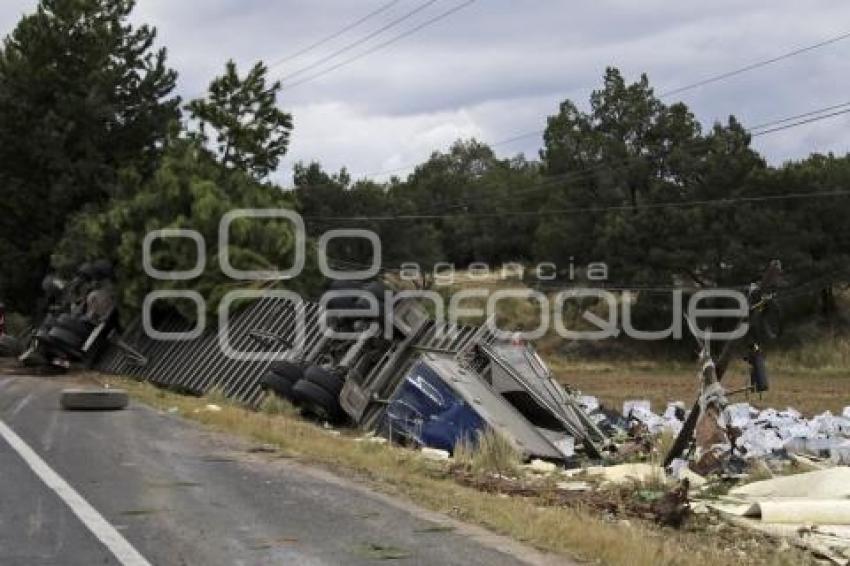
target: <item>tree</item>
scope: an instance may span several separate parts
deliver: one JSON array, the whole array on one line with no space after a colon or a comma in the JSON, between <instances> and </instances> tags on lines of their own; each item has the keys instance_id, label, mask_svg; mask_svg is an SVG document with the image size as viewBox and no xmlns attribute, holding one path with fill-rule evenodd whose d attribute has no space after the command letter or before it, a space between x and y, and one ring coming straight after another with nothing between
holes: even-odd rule
<instances>
[{"instance_id":1,"label":"tree","mask_svg":"<svg viewBox=\"0 0 850 566\"><path fill-rule=\"evenodd\" d=\"M179 99L171 96L177 74L166 66L166 49L154 50L155 30L145 25L135 28L127 22L135 3L131 0L41 0L35 13L24 17L0 48L0 218L0 294L14 309L29 310L40 292L39 281L48 268L50 253L64 230L68 216L86 206L98 206L120 191L119 179L124 175L149 176L156 168L172 123L179 118Z\"/></svg>"},{"instance_id":2,"label":"tree","mask_svg":"<svg viewBox=\"0 0 850 566\"><path fill-rule=\"evenodd\" d=\"M205 144L211 142L207 130L214 130L215 140L214 145L220 161L226 168L246 170L257 179L262 179L277 168L280 158L286 153L293 125L291 115L276 107L276 96L281 87L279 80L267 87L266 81L267 67L261 62L256 63L244 79L239 77L235 63L231 60L227 62L225 73L210 84L208 98L192 100L186 107L192 118L199 121L199 136Z\"/></svg>"},{"instance_id":3,"label":"tree","mask_svg":"<svg viewBox=\"0 0 850 566\"><path fill-rule=\"evenodd\" d=\"M694 152L698 150L700 127L684 104L665 105L656 98L645 75L629 86L617 69L608 68L603 79L603 87L591 93L589 113L581 112L572 101L563 101L558 114L549 118L544 135L545 147L541 152L545 173L554 180L549 195L551 209L590 209L584 213L569 214L567 218L550 217L540 223L535 248L540 259L562 263L574 258L581 262L610 260L602 255L611 255L611 242L600 244L608 222L624 222L624 228L634 227L631 219L645 202L678 198L689 179ZM636 240L633 233L630 238L616 242L643 252L647 251L645 238ZM632 209L613 218L598 209L621 206ZM628 258L633 267L647 265L633 256Z\"/></svg>"},{"instance_id":4,"label":"tree","mask_svg":"<svg viewBox=\"0 0 850 566\"><path fill-rule=\"evenodd\" d=\"M408 199L413 206L406 214L440 215L446 218L423 221L433 224L440 239L440 249L446 254L442 259L462 266L472 262L486 262L493 263L527 258L534 226L528 217L498 214L518 208L512 191L525 189L536 179L536 169L520 157L513 159L498 159L490 147L473 139L456 141L447 152L436 152L392 193L400 203Z\"/></svg>"},{"instance_id":5,"label":"tree","mask_svg":"<svg viewBox=\"0 0 850 566\"><path fill-rule=\"evenodd\" d=\"M149 180L136 183L124 198L115 198L103 211L85 212L75 217L54 256L54 267L61 272L67 272L84 261L105 257L115 262L123 314L131 316L139 312L145 295L153 289L194 289L202 294L212 316L222 296L229 291L243 288L268 287L268 282L234 281L223 274L218 263L219 223L224 214L234 209L248 208L269 209L293 207L293 196L271 185L258 182L242 170L225 170L196 140L184 139L171 144L158 169ZM293 264L295 237L292 225L284 219L245 219L232 222L228 250L231 263L236 269L269 271L285 269ZM206 245L207 258L205 268L199 278L189 281L154 281L144 273L142 259L143 240L150 231L170 228L192 229L200 232ZM194 267L197 255L194 244L185 238L159 239L152 251L152 263L159 270L187 270ZM314 254L307 254L308 263L303 274L287 283L288 288L309 292L317 283ZM182 311L190 318L194 312L194 306Z\"/></svg>"}]
</instances>

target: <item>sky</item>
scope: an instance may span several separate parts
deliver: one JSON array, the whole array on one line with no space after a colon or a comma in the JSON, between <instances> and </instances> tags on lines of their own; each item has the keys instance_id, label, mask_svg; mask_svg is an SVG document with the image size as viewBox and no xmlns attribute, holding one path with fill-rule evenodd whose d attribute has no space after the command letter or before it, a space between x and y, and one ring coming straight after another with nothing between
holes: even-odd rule
<instances>
[{"instance_id":1,"label":"sky","mask_svg":"<svg viewBox=\"0 0 850 566\"><path fill-rule=\"evenodd\" d=\"M273 179L289 186L293 163L317 161L333 172L344 166L357 178L367 176L381 180L446 148L456 139L473 137L491 143L541 129L566 98L587 109L589 92L599 86L606 66L617 66L631 82L645 72L658 93L850 32L850 3L837 0L769 0L693 2L649 0L479 0L391 45L301 84L295 84L460 5L465 0L432 0L414 15L392 26L394 21L426 4L425 0L397 0L385 10L343 34L295 58L288 57L390 3L385 0L139 0L131 20L158 28L158 44L168 48L170 65L179 72L178 93L185 98L198 97L230 58L244 71L259 59L271 65L270 77L281 80L311 64L321 63L285 80L278 104L293 115L295 126L290 147ZM705 127L734 114L746 127L850 101L850 38L776 63L663 100L686 102ZM819 152L847 153L850 142L850 113L839 117L755 138L754 145L773 165ZM0 36L8 35L22 15L33 10L38 0L4 0L0 13ZM499 155L537 157L541 142L539 135L496 146ZM375 36L354 48L344 49L373 32ZM342 55L320 62L343 49Z\"/></svg>"}]
</instances>

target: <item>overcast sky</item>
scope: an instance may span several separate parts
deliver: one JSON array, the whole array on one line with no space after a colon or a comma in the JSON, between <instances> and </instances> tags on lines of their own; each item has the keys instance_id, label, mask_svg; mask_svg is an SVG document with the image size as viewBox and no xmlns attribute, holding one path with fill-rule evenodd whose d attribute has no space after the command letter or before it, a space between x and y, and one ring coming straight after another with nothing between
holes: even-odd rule
<instances>
[{"instance_id":1,"label":"overcast sky","mask_svg":"<svg viewBox=\"0 0 850 566\"><path fill-rule=\"evenodd\" d=\"M382 50L282 93L280 105L294 115L295 127L290 150L275 178L288 186L293 162L317 160L330 170L345 166L355 175L379 173L425 159L433 150L444 149L456 138L474 136L490 143L542 128L561 100L570 98L586 109L589 90L599 85L605 66L616 65L633 81L644 71L659 92L850 32L850 1L716 0L709 2L642 1L478 0L463 9ZM199 95L229 57L245 68L260 58L272 64L389 3L382 0L139 0L133 20L157 26L160 44L168 47L170 64L180 72L179 91L185 98ZM691 107L704 126L734 113L747 126L850 101L850 43L849 39L677 96ZM754 145L774 164L828 150L844 155L850 144L850 114L757 138ZM423 4L425 0L399 0L387 10L321 47L271 68L273 77L282 77L331 54ZM461 4L463 0L436 0L416 15L324 65L291 78L300 80ZM0 13L0 35L9 33L22 14L33 9L37 0L4 0ZM502 156L521 152L535 158L541 141L535 136L496 148Z\"/></svg>"}]
</instances>

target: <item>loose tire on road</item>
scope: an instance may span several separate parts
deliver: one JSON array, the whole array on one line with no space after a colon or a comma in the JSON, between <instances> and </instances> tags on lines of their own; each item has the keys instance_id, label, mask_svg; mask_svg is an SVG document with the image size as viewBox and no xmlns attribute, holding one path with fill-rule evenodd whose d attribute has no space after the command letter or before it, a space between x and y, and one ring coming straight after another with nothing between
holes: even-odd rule
<instances>
[{"instance_id":1,"label":"loose tire on road","mask_svg":"<svg viewBox=\"0 0 850 566\"><path fill-rule=\"evenodd\" d=\"M302 411L306 413L329 422L338 422L342 420L342 410L338 401L338 397L331 394L321 387L310 381L303 379L295 384L292 390L293 398L300 404Z\"/></svg>"},{"instance_id":2,"label":"loose tire on road","mask_svg":"<svg viewBox=\"0 0 850 566\"><path fill-rule=\"evenodd\" d=\"M66 389L62 391L60 398L60 405L63 410L99 410L103 411L118 410L126 408L129 402L129 399L126 391L119 389Z\"/></svg>"}]
</instances>

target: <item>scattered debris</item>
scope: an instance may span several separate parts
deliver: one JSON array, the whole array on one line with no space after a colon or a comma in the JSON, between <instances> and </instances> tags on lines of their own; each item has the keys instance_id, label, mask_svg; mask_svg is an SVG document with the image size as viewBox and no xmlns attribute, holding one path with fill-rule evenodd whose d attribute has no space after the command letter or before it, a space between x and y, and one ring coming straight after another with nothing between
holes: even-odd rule
<instances>
[{"instance_id":1,"label":"scattered debris","mask_svg":"<svg viewBox=\"0 0 850 566\"><path fill-rule=\"evenodd\" d=\"M216 404L208 404L204 407L206 411L215 412L220 412L222 409L222 407Z\"/></svg>"},{"instance_id":2,"label":"scattered debris","mask_svg":"<svg viewBox=\"0 0 850 566\"><path fill-rule=\"evenodd\" d=\"M381 436L377 436L372 433L370 433L363 436L359 437L354 440L357 442L364 442L374 444L384 444L388 442L387 438Z\"/></svg>"},{"instance_id":3,"label":"scattered debris","mask_svg":"<svg viewBox=\"0 0 850 566\"><path fill-rule=\"evenodd\" d=\"M556 472L557 467L554 463L538 459L534 459L528 464L524 466L523 465L523 469L536 473L543 474L551 474Z\"/></svg>"},{"instance_id":4,"label":"scattered debris","mask_svg":"<svg viewBox=\"0 0 850 566\"><path fill-rule=\"evenodd\" d=\"M420 448L420 454L425 458L429 460L436 461L447 461L450 459L450 455L449 451L426 447Z\"/></svg>"},{"instance_id":5,"label":"scattered debris","mask_svg":"<svg viewBox=\"0 0 850 566\"><path fill-rule=\"evenodd\" d=\"M95 388L86 388L82 389L66 389L61 392L60 399L60 407L66 410L100 410L104 411L115 410L120 410L126 408L129 402L129 398L126 391L119 389Z\"/></svg>"},{"instance_id":6,"label":"scattered debris","mask_svg":"<svg viewBox=\"0 0 850 566\"><path fill-rule=\"evenodd\" d=\"M730 522L780 538L800 547L806 548L839 564L850 563L850 467L835 467L822 470L756 482L732 489L729 494L715 501L706 501L706 505L718 511Z\"/></svg>"},{"instance_id":7,"label":"scattered debris","mask_svg":"<svg viewBox=\"0 0 850 566\"><path fill-rule=\"evenodd\" d=\"M556 483L556 488L563 491L589 491L593 489L593 485L588 482L584 481L560 481Z\"/></svg>"},{"instance_id":8,"label":"scattered debris","mask_svg":"<svg viewBox=\"0 0 850 566\"><path fill-rule=\"evenodd\" d=\"M663 484L667 481L664 470L659 466L646 463L628 463L610 466L600 466L590 467L586 469L587 475L600 478L604 483L621 484L627 484L637 482L659 484Z\"/></svg>"}]
</instances>

